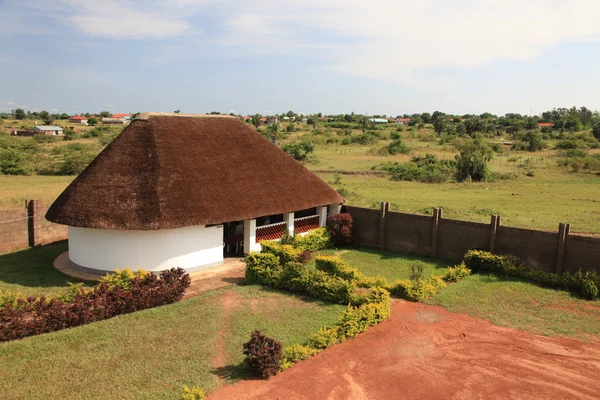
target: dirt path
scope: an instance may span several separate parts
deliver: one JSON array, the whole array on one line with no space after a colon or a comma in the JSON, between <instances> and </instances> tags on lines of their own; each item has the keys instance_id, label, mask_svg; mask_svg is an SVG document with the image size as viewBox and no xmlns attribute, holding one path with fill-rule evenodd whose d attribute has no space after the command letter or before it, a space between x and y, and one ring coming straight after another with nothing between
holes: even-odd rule
<instances>
[{"instance_id":1,"label":"dirt path","mask_svg":"<svg viewBox=\"0 0 600 400\"><path fill-rule=\"evenodd\" d=\"M212 394L208 399L281 399L329 399L462 399L485 398L542 399L598 399L600 391L600 348L597 343L589 344L566 338L548 338L497 326L482 320L449 312L440 307L412 303L396 300L392 306L392 318L348 342L335 346L312 358L266 381L242 381L233 386L225 387Z\"/></svg>"}]
</instances>

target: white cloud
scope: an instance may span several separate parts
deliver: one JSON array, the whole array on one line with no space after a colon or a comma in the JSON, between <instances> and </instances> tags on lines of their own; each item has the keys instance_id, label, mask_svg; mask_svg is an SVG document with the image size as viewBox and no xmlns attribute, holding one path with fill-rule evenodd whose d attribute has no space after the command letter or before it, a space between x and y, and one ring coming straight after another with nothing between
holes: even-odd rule
<instances>
[{"instance_id":1,"label":"white cloud","mask_svg":"<svg viewBox=\"0 0 600 400\"><path fill-rule=\"evenodd\" d=\"M478 0L420 0L372 0L368 2L361 0L220 0L62 0L51 5L41 0L20 0L32 8L45 9L52 16L70 26L93 37L105 37L119 39L164 39L153 56L156 63L179 61L195 57L235 57L264 54L299 55L318 59L325 68L344 74L378 79L407 85L438 87L445 82L432 82L428 70L442 68L470 68L483 66L497 60L527 61L565 42L600 40L600 26L597 22L600 6L598 0Z\"/></svg>"}]
</instances>

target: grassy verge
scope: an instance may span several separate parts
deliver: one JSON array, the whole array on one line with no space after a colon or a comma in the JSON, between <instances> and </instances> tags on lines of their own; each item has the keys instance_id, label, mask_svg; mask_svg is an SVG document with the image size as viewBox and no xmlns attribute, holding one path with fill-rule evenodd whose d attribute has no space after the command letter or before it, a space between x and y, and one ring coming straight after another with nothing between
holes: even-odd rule
<instances>
[{"instance_id":1,"label":"grassy verge","mask_svg":"<svg viewBox=\"0 0 600 400\"><path fill-rule=\"evenodd\" d=\"M0 210L24 208L24 204L25 200L34 199L42 200L48 207L68 185L76 177L72 176L12 176L0 175Z\"/></svg>"},{"instance_id":2,"label":"grassy verge","mask_svg":"<svg viewBox=\"0 0 600 400\"><path fill-rule=\"evenodd\" d=\"M67 243L59 243L36 248L31 248L11 253L0 254L0 290L9 290L13 292L20 292L27 296L55 295L65 291L68 287L68 282L76 282L76 280L72 279L55 269L52 264L55 258L62 253L67 250Z\"/></svg>"},{"instance_id":3,"label":"grassy verge","mask_svg":"<svg viewBox=\"0 0 600 400\"><path fill-rule=\"evenodd\" d=\"M357 268L368 277L379 276L385 277L390 282L400 279L409 279L411 272L411 267L419 265L423 266L423 277L427 278L433 273L440 275L450 266L454 266L454 263L444 260L429 258L416 255L398 254L374 249L362 248L352 248L341 250L326 250L319 254L337 254L346 262L353 267Z\"/></svg>"},{"instance_id":4,"label":"grassy verge","mask_svg":"<svg viewBox=\"0 0 600 400\"><path fill-rule=\"evenodd\" d=\"M506 326L546 336L564 335L586 340L600 338L600 301L591 302L574 297L566 291L543 288L530 283L493 275L472 275L464 280L448 287L431 299L430 303L440 305L453 312L462 313L488 320L500 326Z\"/></svg>"},{"instance_id":5,"label":"grassy verge","mask_svg":"<svg viewBox=\"0 0 600 400\"><path fill-rule=\"evenodd\" d=\"M344 306L326 304L279 292L265 290L257 286L244 286L210 293L175 304L122 316L76 328L0 344L0 390L3 399L27 398L32 399L169 399L178 398L183 384L202 386L210 392L224 381L231 382L245 376L246 371L240 364L242 360L241 343L248 340L251 330L258 328L286 344L306 341L311 333L323 326L334 324ZM221 360L217 363L219 348L225 349Z\"/></svg>"}]
</instances>

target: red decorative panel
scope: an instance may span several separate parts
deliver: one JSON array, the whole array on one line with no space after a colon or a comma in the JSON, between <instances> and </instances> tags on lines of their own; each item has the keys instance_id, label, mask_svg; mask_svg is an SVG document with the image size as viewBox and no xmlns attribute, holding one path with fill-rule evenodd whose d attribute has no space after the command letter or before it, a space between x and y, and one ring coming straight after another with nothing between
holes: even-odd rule
<instances>
[{"instance_id":1,"label":"red decorative panel","mask_svg":"<svg viewBox=\"0 0 600 400\"><path fill-rule=\"evenodd\" d=\"M265 240L275 240L281 238L287 229L287 223L285 222L280 223L262 226L256 228L256 243Z\"/></svg>"},{"instance_id":2,"label":"red decorative panel","mask_svg":"<svg viewBox=\"0 0 600 400\"><path fill-rule=\"evenodd\" d=\"M320 227L320 220L319 215L314 215L312 216L295 219L294 224L294 234L309 232L308 231L316 229Z\"/></svg>"}]
</instances>

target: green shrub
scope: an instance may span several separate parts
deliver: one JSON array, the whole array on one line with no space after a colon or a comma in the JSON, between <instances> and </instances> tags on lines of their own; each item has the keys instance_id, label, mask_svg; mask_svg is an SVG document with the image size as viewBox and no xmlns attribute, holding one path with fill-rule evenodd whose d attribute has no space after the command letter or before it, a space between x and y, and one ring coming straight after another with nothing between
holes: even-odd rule
<instances>
[{"instance_id":1,"label":"green shrub","mask_svg":"<svg viewBox=\"0 0 600 400\"><path fill-rule=\"evenodd\" d=\"M23 157L24 159L24 154L20 151L16 149L8 148L6 149L0 148L0 174L9 175L29 175L30 171L25 167Z\"/></svg>"},{"instance_id":2,"label":"green shrub","mask_svg":"<svg viewBox=\"0 0 600 400\"><path fill-rule=\"evenodd\" d=\"M247 284L261 284L278 288L283 270L280 264L280 258L270 253L251 253L246 258L246 262L247 266L245 275Z\"/></svg>"},{"instance_id":3,"label":"green shrub","mask_svg":"<svg viewBox=\"0 0 600 400\"><path fill-rule=\"evenodd\" d=\"M316 349L321 350L333 345L340 343L340 327L336 325L336 326L328 328L322 328L316 333L312 337L309 342L310 346Z\"/></svg>"},{"instance_id":4,"label":"green shrub","mask_svg":"<svg viewBox=\"0 0 600 400\"><path fill-rule=\"evenodd\" d=\"M298 249L302 251L308 251L313 252L323 250L331 246L331 236L327 228L321 228L311 231L304 235L294 235L294 246Z\"/></svg>"},{"instance_id":5,"label":"green shrub","mask_svg":"<svg viewBox=\"0 0 600 400\"><path fill-rule=\"evenodd\" d=\"M299 143L290 143L283 146L281 149L298 161L306 161L310 154L314 152L314 144L308 141L304 141Z\"/></svg>"},{"instance_id":6,"label":"green shrub","mask_svg":"<svg viewBox=\"0 0 600 400\"><path fill-rule=\"evenodd\" d=\"M4 308L8 305L16 306L17 300L23 297L23 295L19 292L12 292L11 290L7 289L5 290L0 290L0 309Z\"/></svg>"},{"instance_id":7,"label":"green shrub","mask_svg":"<svg viewBox=\"0 0 600 400\"><path fill-rule=\"evenodd\" d=\"M589 279L585 279L583 283L581 291L581 295L586 298L592 300L597 298L599 294L599 290L594 281L595 280Z\"/></svg>"},{"instance_id":8,"label":"green shrub","mask_svg":"<svg viewBox=\"0 0 600 400\"><path fill-rule=\"evenodd\" d=\"M441 277L446 282L457 282L465 278L470 275L472 271L466 266L464 262L454 267L449 267L447 272Z\"/></svg>"},{"instance_id":9,"label":"green shrub","mask_svg":"<svg viewBox=\"0 0 600 400\"><path fill-rule=\"evenodd\" d=\"M397 297L416 302L421 302L434 295L445 286L445 284L441 277L433 275L429 279L425 280L421 279L413 281L409 280L397 280L387 287L391 294Z\"/></svg>"},{"instance_id":10,"label":"green shrub","mask_svg":"<svg viewBox=\"0 0 600 400\"><path fill-rule=\"evenodd\" d=\"M348 338L354 337L368 328L390 317L391 302L389 292L382 288L374 288L372 293L373 298L379 301L374 301L363 304L357 307L351 306L341 315L339 325L339 337Z\"/></svg>"},{"instance_id":11,"label":"green shrub","mask_svg":"<svg viewBox=\"0 0 600 400\"><path fill-rule=\"evenodd\" d=\"M110 288L119 287L126 290L130 290L133 282L134 278L138 277L141 279L143 279L149 275L150 273L142 269L133 273L130 268L126 268L123 270L116 269L113 273L106 275L100 279L100 283L106 283Z\"/></svg>"},{"instance_id":12,"label":"green shrub","mask_svg":"<svg viewBox=\"0 0 600 400\"><path fill-rule=\"evenodd\" d=\"M307 292L308 282L310 278L310 274L306 266L301 263L295 263L287 263L283 268L280 278L279 287L284 288L293 292Z\"/></svg>"},{"instance_id":13,"label":"green shrub","mask_svg":"<svg viewBox=\"0 0 600 400\"><path fill-rule=\"evenodd\" d=\"M315 354L319 353L319 350L307 345L294 344L294 345L285 347L282 353L281 370L284 370L290 367L294 364L308 359Z\"/></svg>"},{"instance_id":14,"label":"green shrub","mask_svg":"<svg viewBox=\"0 0 600 400\"><path fill-rule=\"evenodd\" d=\"M245 363L253 374L258 377L263 379L267 379L272 376L277 374L281 370L282 350L282 346L280 342L263 334L258 329L251 333L251 339L243 345L243 352L245 356Z\"/></svg>"},{"instance_id":15,"label":"green shrub","mask_svg":"<svg viewBox=\"0 0 600 400\"><path fill-rule=\"evenodd\" d=\"M386 148L387 152L391 155L405 154L409 154L411 151L409 147L405 144L404 144L400 138L393 140Z\"/></svg>"},{"instance_id":16,"label":"green shrub","mask_svg":"<svg viewBox=\"0 0 600 400\"><path fill-rule=\"evenodd\" d=\"M465 265L476 272L483 271L496 273L527 280L551 287L565 288L576 291L587 298L591 298L590 294L594 292L592 284L597 288L600 284L600 279L595 271L589 271L584 274L580 269L574 274L567 272L560 274L553 273L535 269L522 265L517 265L515 257L507 255L496 255L485 251L475 250L471 250L466 253L464 261ZM587 285L586 289L583 288Z\"/></svg>"},{"instance_id":17,"label":"green shrub","mask_svg":"<svg viewBox=\"0 0 600 400\"><path fill-rule=\"evenodd\" d=\"M183 387L183 392L180 399L183 400L204 400L205 398L205 392L199 387L194 386L190 389L187 385Z\"/></svg>"},{"instance_id":18,"label":"green shrub","mask_svg":"<svg viewBox=\"0 0 600 400\"><path fill-rule=\"evenodd\" d=\"M315 260L315 265L317 270L323 271L346 280L353 281L360 281L367 278L356 268L352 268L347 264L338 256L322 255L318 255Z\"/></svg>"},{"instance_id":19,"label":"green shrub","mask_svg":"<svg viewBox=\"0 0 600 400\"><path fill-rule=\"evenodd\" d=\"M280 259L280 264L285 264L289 262L301 262L302 250L294 248L294 246L290 244L282 244L276 241L261 241L261 253L268 253L272 254L276 256Z\"/></svg>"},{"instance_id":20,"label":"green shrub","mask_svg":"<svg viewBox=\"0 0 600 400\"><path fill-rule=\"evenodd\" d=\"M334 276L319 270L311 272L308 280L307 293L311 296L326 301L342 304L347 304L351 301L353 293L356 287L356 284L347 280Z\"/></svg>"}]
</instances>

